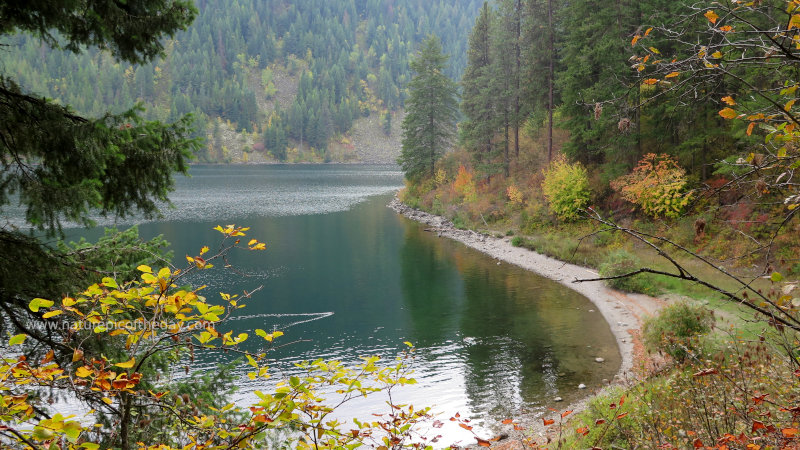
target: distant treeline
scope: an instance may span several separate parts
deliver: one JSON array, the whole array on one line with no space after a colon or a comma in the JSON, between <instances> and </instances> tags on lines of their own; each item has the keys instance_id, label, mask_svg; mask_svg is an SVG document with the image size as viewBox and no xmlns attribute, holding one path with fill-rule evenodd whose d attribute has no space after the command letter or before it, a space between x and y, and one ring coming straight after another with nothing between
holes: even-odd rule
<instances>
[{"instance_id":1,"label":"distant treeline","mask_svg":"<svg viewBox=\"0 0 800 450\"><path fill-rule=\"evenodd\" d=\"M193 25L166 45L166 57L142 66L115 62L108 54L93 50L77 55L54 51L28 35L16 36L4 50L2 71L13 75L24 87L70 105L83 114L98 116L108 110L121 111L140 101L146 105L148 117L171 121L188 113L196 115L198 135L205 138L209 121L218 118L229 122L238 130L261 132L266 149L280 159L291 142L324 149L332 135L348 131L358 116L395 110L403 105L405 84L410 78L408 60L420 41L431 32L441 37L446 52L452 55L448 76L458 79L466 64L466 36L482 3L478 0L307 0L295 2L284 0L232 0L224 2L197 0L198 16ZM298 94L273 110L274 98L279 95L275 82L277 69L299 83Z\"/></svg>"}]
</instances>

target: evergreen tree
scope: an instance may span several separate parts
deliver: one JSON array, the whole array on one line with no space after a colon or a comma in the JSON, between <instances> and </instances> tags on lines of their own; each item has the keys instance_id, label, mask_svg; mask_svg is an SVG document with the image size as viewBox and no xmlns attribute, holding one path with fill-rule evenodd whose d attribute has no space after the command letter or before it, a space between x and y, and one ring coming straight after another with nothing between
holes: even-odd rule
<instances>
[{"instance_id":1,"label":"evergreen tree","mask_svg":"<svg viewBox=\"0 0 800 450\"><path fill-rule=\"evenodd\" d=\"M485 2L469 38L468 63L461 81L462 95L461 109L466 119L461 123L462 139L466 148L472 153L476 168L485 174L490 175L496 172L494 138L497 131L497 122L494 109L495 101L491 91L493 75L492 70L492 53L491 30L493 18L488 2Z\"/></svg>"},{"instance_id":2,"label":"evergreen tree","mask_svg":"<svg viewBox=\"0 0 800 450\"><path fill-rule=\"evenodd\" d=\"M409 94L406 104L407 114L402 123L403 134L401 154L398 161L408 179L417 179L427 174L433 176L435 163L451 143L454 135L458 109L456 83L443 73L449 56L442 53L441 43L438 37L431 35L423 43L411 63L411 69L416 73L408 85Z\"/></svg>"}]
</instances>

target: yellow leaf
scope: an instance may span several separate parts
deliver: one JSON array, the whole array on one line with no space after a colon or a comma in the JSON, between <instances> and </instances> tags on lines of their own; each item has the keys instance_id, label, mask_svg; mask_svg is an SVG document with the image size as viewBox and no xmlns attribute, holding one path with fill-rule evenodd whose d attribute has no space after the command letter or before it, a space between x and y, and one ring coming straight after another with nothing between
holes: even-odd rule
<instances>
[{"instance_id":1,"label":"yellow leaf","mask_svg":"<svg viewBox=\"0 0 800 450\"><path fill-rule=\"evenodd\" d=\"M136 268L141 272L148 273L152 273L152 270L149 266L145 265L141 265Z\"/></svg>"},{"instance_id":2,"label":"yellow leaf","mask_svg":"<svg viewBox=\"0 0 800 450\"><path fill-rule=\"evenodd\" d=\"M796 14L791 17L788 28L790 30L794 28L800 28L800 14Z\"/></svg>"},{"instance_id":3,"label":"yellow leaf","mask_svg":"<svg viewBox=\"0 0 800 450\"><path fill-rule=\"evenodd\" d=\"M726 103L727 105L732 106L736 104L735 100L730 96L726 96L722 98L722 101Z\"/></svg>"},{"instance_id":4,"label":"yellow leaf","mask_svg":"<svg viewBox=\"0 0 800 450\"><path fill-rule=\"evenodd\" d=\"M84 352L80 349L76 349L73 354L72 358L72 362L75 362L83 358Z\"/></svg>"},{"instance_id":5,"label":"yellow leaf","mask_svg":"<svg viewBox=\"0 0 800 450\"><path fill-rule=\"evenodd\" d=\"M29 309L33 312L38 312L40 308L48 308L50 307L55 303L52 301L40 298L33 298L29 304Z\"/></svg>"},{"instance_id":6,"label":"yellow leaf","mask_svg":"<svg viewBox=\"0 0 800 450\"><path fill-rule=\"evenodd\" d=\"M644 36L648 36L653 29L653 27L651 27L647 29L644 35Z\"/></svg>"},{"instance_id":7,"label":"yellow leaf","mask_svg":"<svg viewBox=\"0 0 800 450\"><path fill-rule=\"evenodd\" d=\"M115 366L123 368L132 368L135 364L135 358L131 358L129 361L115 364Z\"/></svg>"},{"instance_id":8,"label":"yellow leaf","mask_svg":"<svg viewBox=\"0 0 800 450\"><path fill-rule=\"evenodd\" d=\"M719 17L713 10L709 10L703 15L713 24L715 24Z\"/></svg>"},{"instance_id":9,"label":"yellow leaf","mask_svg":"<svg viewBox=\"0 0 800 450\"><path fill-rule=\"evenodd\" d=\"M738 114L732 109L730 108L725 108L721 110L720 109L719 114L720 116L726 119L732 119L736 118Z\"/></svg>"},{"instance_id":10,"label":"yellow leaf","mask_svg":"<svg viewBox=\"0 0 800 450\"><path fill-rule=\"evenodd\" d=\"M249 241L248 246L251 246L259 242L255 239L253 239Z\"/></svg>"},{"instance_id":11,"label":"yellow leaf","mask_svg":"<svg viewBox=\"0 0 800 450\"><path fill-rule=\"evenodd\" d=\"M665 76L667 77L664 78L673 78L678 76L681 74L678 72L672 72Z\"/></svg>"},{"instance_id":12,"label":"yellow leaf","mask_svg":"<svg viewBox=\"0 0 800 450\"><path fill-rule=\"evenodd\" d=\"M75 373L77 377L85 378L93 374L93 371L89 369L89 368L85 366L82 366L77 368Z\"/></svg>"},{"instance_id":13,"label":"yellow leaf","mask_svg":"<svg viewBox=\"0 0 800 450\"><path fill-rule=\"evenodd\" d=\"M55 310L44 314L42 317L46 319L62 314L64 312L61 310Z\"/></svg>"},{"instance_id":14,"label":"yellow leaf","mask_svg":"<svg viewBox=\"0 0 800 450\"><path fill-rule=\"evenodd\" d=\"M789 112L795 103L796 101L796 99L792 99L785 104L784 109L785 111Z\"/></svg>"},{"instance_id":15,"label":"yellow leaf","mask_svg":"<svg viewBox=\"0 0 800 450\"><path fill-rule=\"evenodd\" d=\"M656 54L660 54L660 51L654 47L649 47L650 51Z\"/></svg>"},{"instance_id":16,"label":"yellow leaf","mask_svg":"<svg viewBox=\"0 0 800 450\"><path fill-rule=\"evenodd\" d=\"M657 83L660 80L653 78L650 79L644 80L643 83L649 85L653 85Z\"/></svg>"},{"instance_id":17,"label":"yellow leaf","mask_svg":"<svg viewBox=\"0 0 800 450\"><path fill-rule=\"evenodd\" d=\"M714 58L718 59L723 57L723 54L719 51L717 51L710 55Z\"/></svg>"},{"instance_id":18,"label":"yellow leaf","mask_svg":"<svg viewBox=\"0 0 800 450\"><path fill-rule=\"evenodd\" d=\"M13 346L14 345L22 344L27 338L27 334L18 334L14 336L9 340L9 345Z\"/></svg>"},{"instance_id":19,"label":"yellow leaf","mask_svg":"<svg viewBox=\"0 0 800 450\"><path fill-rule=\"evenodd\" d=\"M106 397L103 397L102 400L105 403L109 405L113 404L113 402L110 398Z\"/></svg>"},{"instance_id":20,"label":"yellow leaf","mask_svg":"<svg viewBox=\"0 0 800 450\"><path fill-rule=\"evenodd\" d=\"M209 247L207 246L203 246L200 251L201 256L202 255L209 251Z\"/></svg>"},{"instance_id":21,"label":"yellow leaf","mask_svg":"<svg viewBox=\"0 0 800 450\"><path fill-rule=\"evenodd\" d=\"M187 255L186 258L187 262L191 263L194 262L194 258L191 257Z\"/></svg>"}]
</instances>

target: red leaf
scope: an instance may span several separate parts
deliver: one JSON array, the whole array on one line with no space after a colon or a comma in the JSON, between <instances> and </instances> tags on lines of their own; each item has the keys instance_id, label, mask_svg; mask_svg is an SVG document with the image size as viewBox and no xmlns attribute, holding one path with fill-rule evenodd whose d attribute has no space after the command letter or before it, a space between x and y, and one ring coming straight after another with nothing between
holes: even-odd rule
<instances>
[{"instance_id":1,"label":"red leaf","mask_svg":"<svg viewBox=\"0 0 800 450\"><path fill-rule=\"evenodd\" d=\"M696 448L703 448L704 446L704 445L700 439L695 439L693 442L693 447Z\"/></svg>"},{"instance_id":2,"label":"red leaf","mask_svg":"<svg viewBox=\"0 0 800 450\"><path fill-rule=\"evenodd\" d=\"M576 430L576 433L581 434L585 436L589 434L589 428L587 427L581 427Z\"/></svg>"},{"instance_id":3,"label":"red leaf","mask_svg":"<svg viewBox=\"0 0 800 450\"><path fill-rule=\"evenodd\" d=\"M596 425L600 425L606 422L605 419L597 419L595 423Z\"/></svg>"},{"instance_id":4,"label":"red leaf","mask_svg":"<svg viewBox=\"0 0 800 450\"><path fill-rule=\"evenodd\" d=\"M768 393L766 394L758 395L753 397L752 400L753 401L755 405L757 405L763 402L764 400L769 394Z\"/></svg>"},{"instance_id":5,"label":"red leaf","mask_svg":"<svg viewBox=\"0 0 800 450\"><path fill-rule=\"evenodd\" d=\"M506 419L501 422L503 424L510 424L514 421L511 419Z\"/></svg>"},{"instance_id":6,"label":"red leaf","mask_svg":"<svg viewBox=\"0 0 800 450\"><path fill-rule=\"evenodd\" d=\"M469 431L471 431L473 427L465 424L464 423L460 423L459 426Z\"/></svg>"},{"instance_id":7,"label":"red leaf","mask_svg":"<svg viewBox=\"0 0 800 450\"><path fill-rule=\"evenodd\" d=\"M562 420L564 418L573 412L573 410L566 410L568 411L564 411L561 415Z\"/></svg>"},{"instance_id":8,"label":"red leaf","mask_svg":"<svg viewBox=\"0 0 800 450\"><path fill-rule=\"evenodd\" d=\"M481 439L476 437L477 442L480 447L491 447L491 443L489 441Z\"/></svg>"},{"instance_id":9,"label":"red leaf","mask_svg":"<svg viewBox=\"0 0 800 450\"><path fill-rule=\"evenodd\" d=\"M625 395L624 395L620 398L619 405L620 406L622 406L625 402Z\"/></svg>"},{"instance_id":10,"label":"red leaf","mask_svg":"<svg viewBox=\"0 0 800 450\"><path fill-rule=\"evenodd\" d=\"M544 419L543 417L543 425L546 426L547 426L551 425L555 423L555 421L551 419Z\"/></svg>"},{"instance_id":11,"label":"red leaf","mask_svg":"<svg viewBox=\"0 0 800 450\"><path fill-rule=\"evenodd\" d=\"M618 406L614 403L611 403L609 406L610 409L614 409Z\"/></svg>"},{"instance_id":12,"label":"red leaf","mask_svg":"<svg viewBox=\"0 0 800 450\"><path fill-rule=\"evenodd\" d=\"M628 412L624 413L623 413L616 416L617 421L618 420L623 418L629 414Z\"/></svg>"},{"instance_id":13,"label":"red leaf","mask_svg":"<svg viewBox=\"0 0 800 450\"><path fill-rule=\"evenodd\" d=\"M763 423L758 421L754 421L752 427L751 432L754 432L760 429L766 429L766 427Z\"/></svg>"}]
</instances>

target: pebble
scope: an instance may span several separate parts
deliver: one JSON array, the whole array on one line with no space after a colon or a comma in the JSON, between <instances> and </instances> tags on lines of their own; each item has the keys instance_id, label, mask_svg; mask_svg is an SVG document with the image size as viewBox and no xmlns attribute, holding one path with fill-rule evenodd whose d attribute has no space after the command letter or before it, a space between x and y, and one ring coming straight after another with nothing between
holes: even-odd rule
<instances>
[{"instance_id":1,"label":"pebble","mask_svg":"<svg viewBox=\"0 0 800 450\"><path fill-rule=\"evenodd\" d=\"M563 401L562 397L555 397L554 400L555 402L559 402Z\"/></svg>"},{"instance_id":2,"label":"pebble","mask_svg":"<svg viewBox=\"0 0 800 450\"><path fill-rule=\"evenodd\" d=\"M501 265L501 262L497 262L497 265Z\"/></svg>"},{"instance_id":3,"label":"pebble","mask_svg":"<svg viewBox=\"0 0 800 450\"><path fill-rule=\"evenodd\" d=\"M595 358L595 360L597 363L603 363L605 361L604 358L600 357Z\"/></svg>"},{"instance_id":4,"label":"pebble","mask_svg":"<svg viewBox=\"0 0 800 450\"><path fill-rule=\"evenodd\" d=\"M578 388L581 389L586 389L587 386L584 384L582 383L578 385Z\"/></svg>"}]
</instances>

